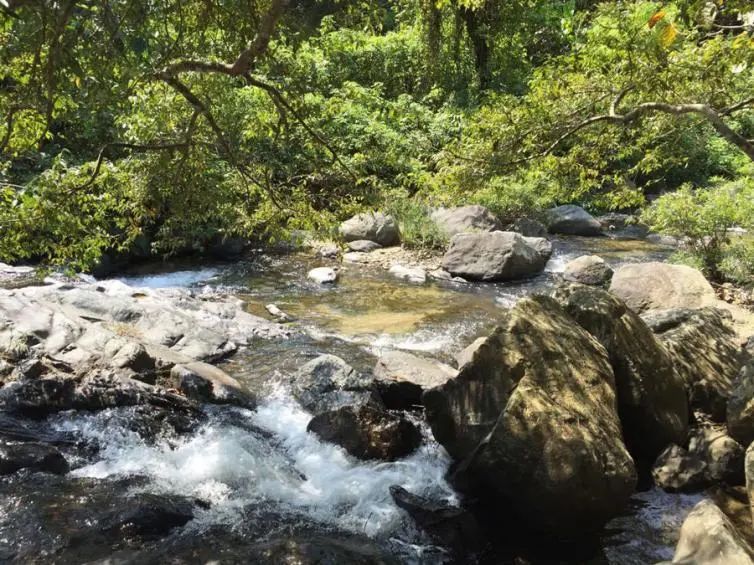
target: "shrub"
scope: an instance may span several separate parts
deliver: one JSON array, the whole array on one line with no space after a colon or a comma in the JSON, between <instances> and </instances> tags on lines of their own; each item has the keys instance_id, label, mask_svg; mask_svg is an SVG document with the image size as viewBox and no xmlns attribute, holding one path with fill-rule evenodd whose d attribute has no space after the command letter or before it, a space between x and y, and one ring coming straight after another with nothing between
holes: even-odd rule
<instances>
[{"instance_id":1,"label":"shrub","mask_svg":"<svg viewBox=\"0 0 754 565\"><path fill-rule=\"evenodd\" d=\"M399 225L402 241L406 247L415 248L442 249L447 246L448 238L437 226L430 216L431 208L424 203L408 198L395 200L387 206L387 212L394 216Z\"/></svg>"}]
</instances>

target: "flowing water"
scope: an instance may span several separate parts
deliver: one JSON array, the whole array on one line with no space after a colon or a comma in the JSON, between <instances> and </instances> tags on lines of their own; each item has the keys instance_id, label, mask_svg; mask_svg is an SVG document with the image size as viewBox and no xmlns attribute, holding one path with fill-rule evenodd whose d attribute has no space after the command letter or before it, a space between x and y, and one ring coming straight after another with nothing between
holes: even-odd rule
<instances>
[{"instance_id":1,"label":"flowing water","mask_svg":"<svg viewBox=\"0 0 754 565\"><path fill-rule=\"evenodd\" d=\"M241 297L250 312L269 317L263 307L271 302L296 319L294 336L287 340L258 341L224 363L223 368L258 394L261 400L257 410L213 406L205 423L191 434L150 442L128 427L129 410L109 410L93 414L63 414L50 419L54 430L76 433L100 448L95 457L75 462L70 480L79 480L66 503L73 504L91 484L109 484L112 490L186 496L199 501L201 509L187 525L174 529L166 540L137 554L126 553L122 562L160 562L167 547L172 552L189 542L193 558L209 550L195 545L218 528L235 536L223 547L224 555L244 562L244 548L229 554L227 545L321 532L370 540L405 563L438 563L448 559L441 548L435 547L392 501L388 488L396 484L437 501L458 504L458 496L443 478L451 461L420 420L425 438L422 446L415 454L393 463L354 460L337 447L319 441L305 430L311 416L292 398L286 384L296 368L323 352L341 356L358 370L369 372L381 350L404 349L452 363L454 355L493 327L501 311L523 296L550 288L567 261L585 253L597 253L612 264L665 258L669 250L634 241L573 238L555 242L555 253L544 274L533 280L512 284L475 284L429 282L421 286L396 280L385 272L357 266L343 267L338 285L320 286L306 280L308 268L333 263L304 254L263 255L233 264L165 267L121 277L122 282L139 287L191 286L198 292L225 292ZM698 498L651 491L636 494L626 514L612 521L605 532L601 557L594 562L645 563L670 558L680 523ZM23 512L35 512L34 506L66 505L52 494L14 491L6 485L0 505L0 562L4 545L17 545L35 534L23 528ZM86 562L87 551L72 549L61 562ZM50 551L63 535L50 533Z\"/></svg>"}]
</instances>

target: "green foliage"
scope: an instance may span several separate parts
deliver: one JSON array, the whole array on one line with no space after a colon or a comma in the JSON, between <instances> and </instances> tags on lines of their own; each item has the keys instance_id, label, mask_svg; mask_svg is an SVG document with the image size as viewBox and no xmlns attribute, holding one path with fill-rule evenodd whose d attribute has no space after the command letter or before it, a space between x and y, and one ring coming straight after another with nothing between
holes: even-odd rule
<instances>
[{"instance_id":1,"label":"green foliage","mask_svg":"<svg viewBox=\"0 0 754 565\"><path fill-rule=\"evenodd\" d=\"M398 198L387 204L387 211L396 218L400 228L403 245L410 248L444 249L448 243L448 238L431 218L431 207L424 203L406 198Z\"/></svg>"},{"instance_id":2,"label":"green foliage","mask_svg":"<svg viewBox=\"0 0 754 565\"><path fill-rule=\"evenodd\" d=\"M688 254L700 263L701 267L711 276L718 278L729 276L737 280L744 279L751 260L750 242L742 240L731 241L731 229L736 228L747 230L754 228L754 183L750 179L734 182L720 183L708 188L695 190L688 185L675 192L664 195L645 211L642 218L652 229L681 239Z\"/></svg>"}]
</instances>

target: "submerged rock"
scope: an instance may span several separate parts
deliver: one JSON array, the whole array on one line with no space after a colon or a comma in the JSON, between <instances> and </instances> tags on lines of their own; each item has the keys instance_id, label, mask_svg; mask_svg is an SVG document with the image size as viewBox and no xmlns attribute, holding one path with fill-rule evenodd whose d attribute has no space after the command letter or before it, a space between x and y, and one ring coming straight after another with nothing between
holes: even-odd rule
<instances>
[{"instance_id":1,"label":"submerged rock","mask_svg":"<svg viewBox=\"0 0 754 565\"><path fill-rule=\"evenodd\" d=\"M340 233L346 242L361 240L367 240L375 242L383 246L396 245L400 243L400 234L398 225L393 217L380 212L358 214L340 225Z\"/></svg>"},{"instance_id":2,"label":"submerged rock","mask_svg":"<svg viewBox=\"0 0 754 565\"><path fill-rule=\"evenodd\" d=\"M374 369L375 384L385 405L391 409L411 409L421 405L421 396L425 390L443 384L449 379L457 375L457 370L440 362L423 358L403 351L387 351L380 355Z\"/></svg>"},{"instance_id":3,"label":"submerged rock","mask_svg":"<svg viewBox=\"0 0 754 565\"><path fill-rule=\"evenodd\" d=\"M317 415L308 424L307 431L314 433L321 439L341 446L351 455L360 459L378 459L392 461L407 456L417 449L421 442L421 434L414 424L404 418L368 405L346 406Z\"/></svg>"},{"instance_id":4,"label":"submerged rock","mask_svg":"<svg viewBox=\"0 0 754 565\"><path fill-rule=\"evenodd\" d=\"M672 562L674 564L735 565L751 565L754 561L754 553L749 545L723 512L711 500L703 500L697 504L685 520L681 529L680 536Z\"/></svg>"},{"instance_id":5,"label":"submerged rock","mask_svg":"<svg viewBox=\"0 0 754 565\"><path fill-rule=\"evenodd\" d=\"M592 216L581 207L574 205L562 205L547 211L547 217L548 229L550 233L570 235L596 236L602 234L602 227L599 221Z\"/></svg>"},{"instance_id":6,"label":"submerged rock","mask_svg":"<svg viewBox=\"0 0 754 565\"><path fill-rule=\"evenodd\" d=\"M497 217L486 208L480 205L470 205L461 207L447 208L440 208L433 211L431 217L440 231L448 237L451 237L459 233L474 232L489 232L501 229L501 225Z\"/></svg>"},{"instance_id":7,"label":"submerged rock","mask_svg":"<svg viewBox=\"0 0 754 565\"><path fill-rule=\"evenodd\" d=\"M575 320L606 348L614 374L617 391L618 410L627 445L631 453L645 464L650 464L668 444L685 444L688 431L689 412L687 395L684 383L675 370L674 359L641 318L620 300L604 290L583 286L570 285L559 288L556 292L556 297Z\"/></svg>"},{"instance_id":8,"label":"submerged rock","mask_svg":"<svg viewBox=\"0 0 754 565\"><path fill-rule=\"evenodd\" d=\"M586 255L577 258L566 264L563 274L565 280L582 284L600 286L608 284L613 275L613 271L602 258L594 255Z\"/></svg>"},{"instance_id":9,"label":"submerged rock","mask_svg":"<svg viewBox=\"0 0 754 565\"><path fill-rule=\"evenodd\" d=\"M68 472L69 466L65 458L59 450L49 445L36 442L21 443L15 442L8 442L0 439L0 475L5 475L13 473L21 469L29 469L35 471L57 474L64 474Z\"/></svg>"},{"instance_id":10,"label":"submerged rock","mask_svg":"<svg viewBox=\"0 0 754 565\"><path fill-rule=\"evenodd\" d=\"M505 232L495 231L487 233L463 233L455 235L452 239L449 247L442 260L442 268L455 276L460 276L468 280L493 281L522 279L538 274L544 269L546 260L540 251L524 238L515 232Z\"/></svg>"},{"instance_id":11,"label":"submerged rock","mask_svg":"<svg viewBox=\"0 0 754 565\"><path fill-rule=\"evenodd\" d=\"M466 484L487 502L499 501L534 528L562 538L578 538L597 531L609 519L622 510L636 485L637 477L633 461L624 444L618 415L614 377L606 351L593 337L572 320L554 300L543 297L523 300L505 314L501 326L475 348L455 378L426 392L423 397L428 421L435 437L459 464L455 478Z\"/></svg>"}]
</instances>

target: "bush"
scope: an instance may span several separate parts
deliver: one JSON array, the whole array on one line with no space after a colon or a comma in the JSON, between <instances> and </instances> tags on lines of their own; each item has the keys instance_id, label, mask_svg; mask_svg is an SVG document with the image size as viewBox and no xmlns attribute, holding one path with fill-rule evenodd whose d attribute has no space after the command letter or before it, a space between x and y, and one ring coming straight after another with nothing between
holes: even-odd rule
<instances>
[{"instance_id":1,"label":"bush","mask_svg":"<svg viewBox=\"0 0 754 565\"><path fill-rule=\"evenodd\" d=\"M643 215L643 219L653 230L682 239L686 252L699 261L706 274L715 279L734 278L738 281L751 275L751 263L746 267L747 246L740 238L733 244L731 238L731 228L754 229L754 180L741 180L734 182L721 182L704 189L694 189L687 185L675 192L660 197ZM741 271L748 269L748 274Z\"/></svg>"},{"instance_id":2,"label":"bush","mask_svg":"<svg viewBox=\"0 0 754 565\"><path fill-rule=\"evenodd\" d=\"M427 205L418 201L406 198L393 201L387 208L388 213L394 216L399 225L403 245L410 248L444 249L448 243L448 238L437 226L430 216L431 208Z\"/></svg>"}]
</instances>

